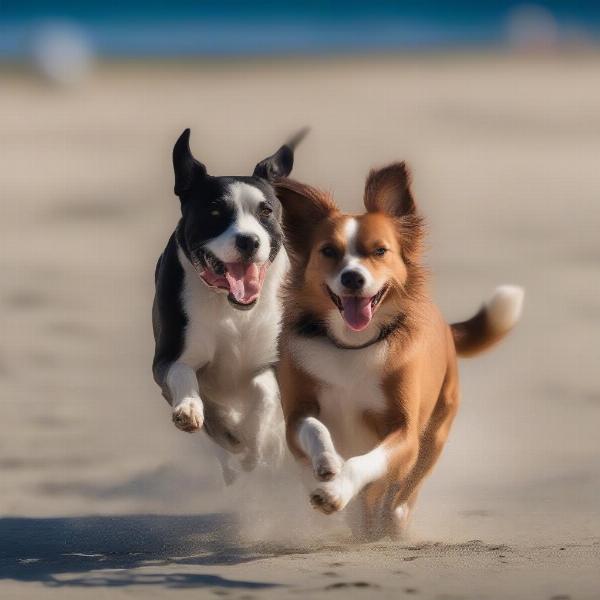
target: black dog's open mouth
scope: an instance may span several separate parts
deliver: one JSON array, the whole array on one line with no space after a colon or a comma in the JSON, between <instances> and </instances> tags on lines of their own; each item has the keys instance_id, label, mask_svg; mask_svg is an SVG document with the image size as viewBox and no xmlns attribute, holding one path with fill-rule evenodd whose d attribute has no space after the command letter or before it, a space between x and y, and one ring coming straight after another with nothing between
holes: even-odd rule
<instances>
[{"instance_id":1,"label":"black dog's open mouth","mask_svg":"<svg viewBox=\"0 0 600 600\"><path fill-rule=\"evenodd\" d=\"M235 308L239 310L249 310L254 307L257 302L258 298L255 299L247 303L238 302L230 292L227 296L229 303Z\"/></svg>"},{"instance_id":2,"label":"black dog's open mouth","mask_svg":"<svg viewBox=\"0 0 600 600\"><path fill-rule=\"evenodd\" d=\"M269 263L261 264L241 262L226 263L217 258L214 254L207 249L202 249L199 259L200 264L196 265L197 270L202 280L211 287L228 292L228 299L231 305L240 310L247 310L253 307L256 303L260 294Z\"/></svg>"},{"instance_id":3,"label":"black dog's open mouth","mask_svg":"<svg viewBox=\"0 0 600 600\"><path fill-rule=\"evenodd\" d=\"M206 249L203 249L201 253L201 260L203 268L212 270L216 275L223 276L226 271L225 263L218 259L213 253Z\"/></svg>"},{"instance_id":4,"label":"black dog's open mouth","mask_svg":"<svg viewBox=\"0 0 600 600\"><path fill-rule=\"evenodd\" d=\"M326 285L326 289L332 301L338 309L347 325L354 331L362 331L369 325L374 313L388 289L387 283L375 295L370 297L352 296L338 296Z\"/></svg>"}]
</instances>

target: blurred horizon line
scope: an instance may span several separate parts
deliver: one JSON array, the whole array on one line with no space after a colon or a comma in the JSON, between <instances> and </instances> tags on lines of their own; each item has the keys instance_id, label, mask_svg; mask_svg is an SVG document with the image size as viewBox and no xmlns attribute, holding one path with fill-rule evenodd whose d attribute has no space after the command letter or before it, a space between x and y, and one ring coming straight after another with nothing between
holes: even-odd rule
<instances>
[{"instance_id":1,"label":"blurred horizon line","mask_svg":"<svg viewBox=\"0 0 600 600\"><path fill-rule=\"evenodd\" d=\"M97 0L81 3L59 0L51 3L40 0L24 2L5 0L0 7L0 60L26 60L37 37L45 35L48 30L79 36L95 55L102 57L166 57L267 56L279 53L291 55L455 48L473 48L518 45L550 46L564 44L595 45L600 39L600 3L584 0L576 3L552 0L531 3L495 0L483 3L464 0L451 4L439 1L427 3L375 0L367 4L353 0L331 0L325 3L293 1L283 5L267 1L248 3L235 0L224 3L211 0L195 4L181 0L174 0L167 5L163 2L131 0L108 6Z\"/></svg>"}]
</instances>

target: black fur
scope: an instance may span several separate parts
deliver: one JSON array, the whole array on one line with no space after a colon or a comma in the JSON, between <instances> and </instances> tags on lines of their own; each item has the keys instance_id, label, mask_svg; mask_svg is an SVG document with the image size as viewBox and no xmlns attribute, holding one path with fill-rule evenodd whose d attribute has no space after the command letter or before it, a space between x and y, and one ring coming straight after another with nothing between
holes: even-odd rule
<instances>
[{"instance_id":1,"label":"black fur","mask_svg":"<svg viewBox=\"0 0 600 600\"><path fill-rule=\"evenodd\" d=\"M405 327L406 319L406 315L401 313L388 323L382 325L378 335L372 340L357 346L350 346L343 344L334 338L329 332L326 323L310 313L303 313L292 323L292 328L295 333L300 336L310 338L318 338L320 337L328 339L332 344L338 348L347 350L362 349L374 344L380 342L397 333Z\"/></svg>"},{"instance_id":2,"label":"black fur","mask_svg":"<svg viewBox=\"0 0 600 600\"><path fill-rule=\"evenodd\" d=\"M164 379L170 365L180 357L184 347L187 320L181 298L183 290L184 274L177 252L178 245L192 264L202 264L206 259L204 247L207 242L223 233L236 218L236 207L226 194L229 185L236 182L244 183L258 188L265 197L265 203L272 210L270 214L261 214L261 206L257 208L257 218L270 237L270 260L274 259L282 246L283 236L281 224L283 210L270 184L275 178L289 175L293 164L293 149L303 136L302 132L271 156L258 163L252 176L230 177L215 177L208 175L206 167L192 156L189 144L190 130L186 128L177 141L173 150L173 164L175 176L174 192L180 199L182 216L177 226L157 264L155 274L156 293L153 306L153 326L156 345L153 366L154 377L159 385L164 386Z\"/></svg>"},{"instance_id":3,"label":"black fur","mask_svg":"<svg viewBox=\"0 0 600 600\"><path fill-rule=\"evenodd\" d=\"M305 313L300 315L294 323L293 328L296 333L301 336L310 338L327 336L327 328L325 323L313 315L308 313Z\"/></svg>"},{"instance_id":4,"label":"black fur","mask_svg":"<svg viewBox=\"0 0 600 600\"><path fill-rule=\"evenodd\" d=\"M256 165L253 175L271 181L275 181L282 177L286 177L292 170L294 162L294 149L308 133L308 128L303 128L289 140L286 144L282 145L276 153L268 157Z\"/></svg>"},{"instance_id":5,"label":"black fur","mask_svg":"<svg viewBox=\"0 0 600 600\"><path fill-rule=\"evenodd\" d=\"M192 262L202 260L204 244L224 232L236 218L236 208L226 194L229 185L236 182L246 183L259 189L266 198L266 202L273 212L267 217L258 218L271 239L271 261L275 258L283 242L283 234L281 225L282 207L269 183L257 177L213 177L208 175L195 181L182 196L182 217L177 228L177 240L188 258ZM217 219L210 214L216 210L220 211Z\"/></svg>"},{"instance_id":6,"label":"black fur","mask_svg":"<svg viewBox=\"0 0 600 600\"><path fill-rule=\"evenodd\" d=\"M189 141L191 131L188 127L181 135L177 141L173 149L172 157L175 175L175 180L174 193L180 197L187 192L195 181L207 175L206 167L194 158L190 150Z\"/></svg>"},{"instance_id":7,"label":"black fur","mask_svg":"<svg viewBox=\"0 0 600 600\"><path fill-rule=\"evenodd\" d=\"M156 382L162 386L169 365L178 358L183 350L185 328L188 322L180 301L183 284L183 269L177 255L177 246L174 233L157 263L155 275L156 291L153 307L153 326L156 345L153 367L153 371Z\"/></svg>"}]
</instances>

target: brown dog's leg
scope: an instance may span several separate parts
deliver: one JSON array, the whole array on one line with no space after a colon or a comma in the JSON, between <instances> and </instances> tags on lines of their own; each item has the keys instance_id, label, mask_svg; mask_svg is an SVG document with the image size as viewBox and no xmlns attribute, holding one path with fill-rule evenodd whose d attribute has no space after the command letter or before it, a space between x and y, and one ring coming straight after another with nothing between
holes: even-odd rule
<instances>
[{"instance_id":1,"label":"brown dog's leg","mask_svg":"<svg viewBox=\"0 0 600 600\"><path fill-rule=\"evenodd\" d=\"M421 437L417 462L396 496L394 504L393 529L391 533L395 536L401 535L408 524L408 520L414 506L424 478L428 475L439 458L447 439L454 418L458 409L459 402L458 381L455 364L451 366L445 380L434 410L426 430Z\"/></svg>"},{"instance_id":2,"label":"brown dog's leg","mask_svg":"<svg viewBox=\"0 0 600 600\"><path fill-rule=\"evenodd\" d=\"M380 430L381 442L372 450L364 454L352 457L344 462L339 472L329 481L325 481L311 492L310 499L313 506L326 514L343 510L350 501L368 485L384 483L384 490L389 485L395 486L406 479L412 471L417 461L419 447L418 420L405 417L418 414L419 398L419 381L416 371L412 369L399 369L390 375L386 383L386 392L391 402L399 404L399 408L383 418Z\"/></svg>"},{"instance_id":3,"label":"brown dog's leg","mask_svg":"<svg viewBox=\"0 0 600 600\"><path fill-rule=\"evenodd\" d=\"M353 457L344 462L338 475L331 479L322 483L310 493L310 499L313 506L327 515L344 509L348 503L368 485L373 485L381 481L386 482L402 481L412 470L417 460L418 448L418 440L416 432L413 428L403 427L391 433L375 448L365 454Z\"/></svg>"},{"instance_id":4,"label":"brown dog's leg","mask_svg":"<svg viewBox=\"0 0 600 600\"><path fill-rule=\"evenodd\" d=\"M353 530L353 535L359 541L373 541L381 538L387 536L394 527L393 519L394 515L394 504L398 491L398 486L396 482L391 482L385 478L368 485L361 494L361 503L363 528L358 533Z\"/></svg>"},{"instance_id":5,"label":"brown dog's leg","mask_svg":"<svg viewBox=\"0 0 600 600\"><path fill-rule=\"evenodd\" d=\"M288 354L282 354L279 366L279 383L281 394L282 406L286 424L286 436L289 449L298 461L311 466L315 479L322 481L326 481L336 476L341 468L341 460L335 450L331 436L325 425L318 420L319 408L316 391L316 385L312 377L297 367Z\"/></svg>"}]
</instances>

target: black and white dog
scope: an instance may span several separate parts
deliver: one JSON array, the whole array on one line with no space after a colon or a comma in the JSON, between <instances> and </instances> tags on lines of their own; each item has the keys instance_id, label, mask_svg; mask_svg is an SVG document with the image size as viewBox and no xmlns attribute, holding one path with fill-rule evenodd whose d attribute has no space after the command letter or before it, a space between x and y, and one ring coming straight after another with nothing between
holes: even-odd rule
<instances>
[{"instance_id":1,"label":"black and white dog","mask_svg":"<svg viewBox=\"0 0 600 600\"><path fill-rule=\"evenodd\" d=\"M271 156L258 163L251 177L216 177L208 175L205 166L194 158L189 147L190 130L186 129L174 145L175 194L180 198L182 216L157 264L155 276L156 292L153 307L153 326L156 345L153 366L154 377L172 408L172 421L181 430L192 433L203 427L217 445L217 452L227 484L235 478L236 470L230 462L231 454L238 454L243 470L252 470L260 460L276 459L283 450L283 429L278 387L272 367L277 359L277 339L280 327L281 306L278 291L289 261L282 244L281 207L269 182L291 173L295 147L307 131L303 130Z\"/></svg>"}]
</instances>

